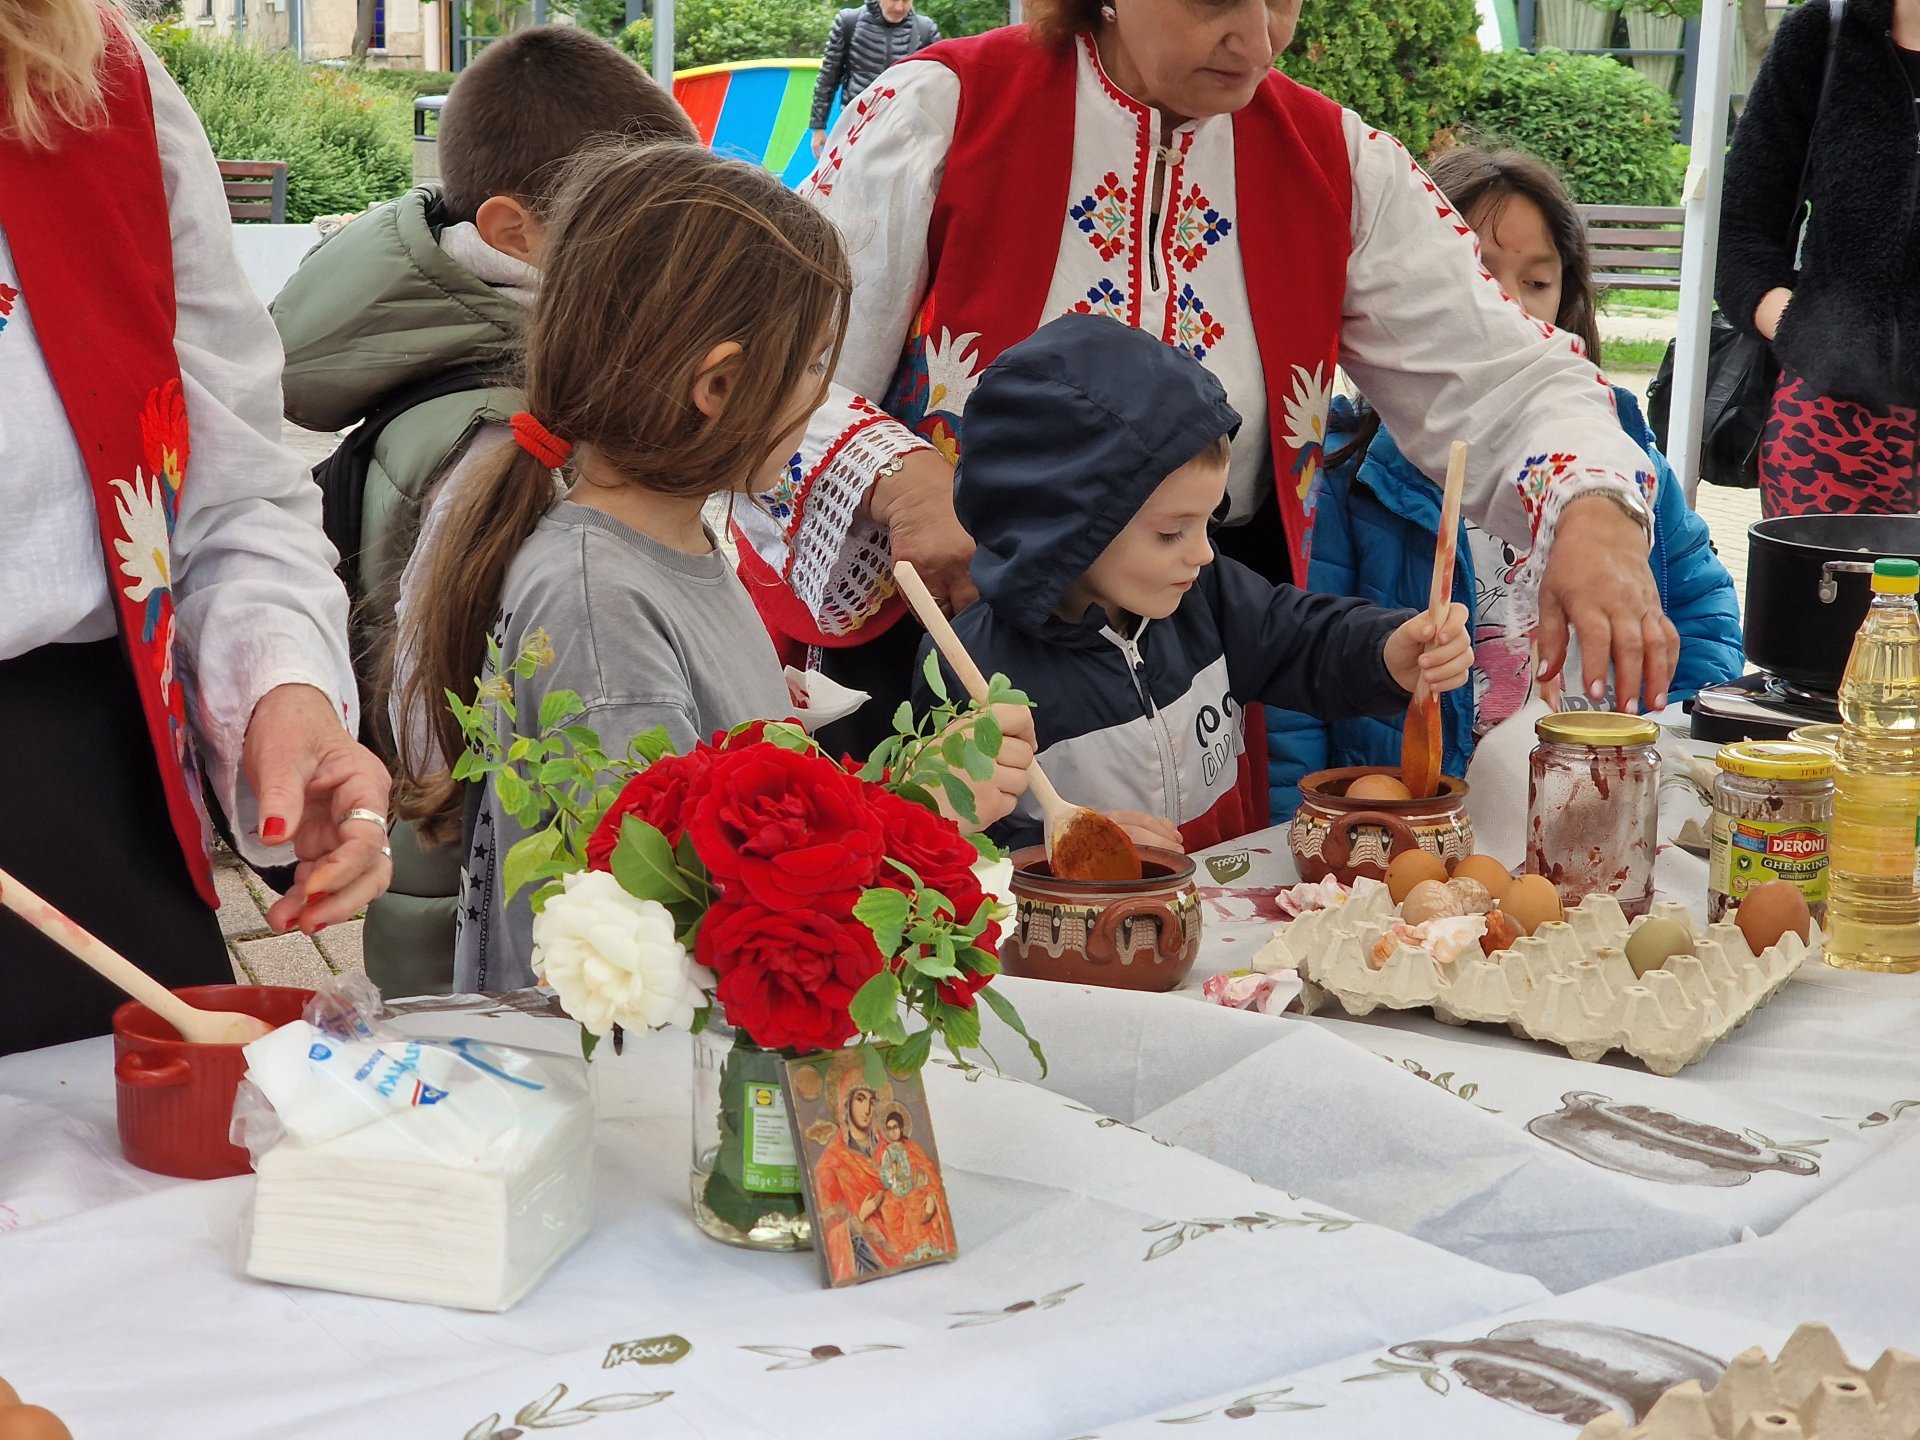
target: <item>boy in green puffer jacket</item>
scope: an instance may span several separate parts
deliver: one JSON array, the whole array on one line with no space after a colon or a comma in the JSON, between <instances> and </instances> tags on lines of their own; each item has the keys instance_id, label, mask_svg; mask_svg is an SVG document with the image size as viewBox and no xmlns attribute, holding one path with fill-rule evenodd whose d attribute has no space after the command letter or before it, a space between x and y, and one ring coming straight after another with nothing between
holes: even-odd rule
<instances>
[{"instance_id":1,"label":"boy in green puffer jacket","mask_svg":"<svg viewBox=\"0 0 1920 1440\"><path fill-rule=\"evenodd\" d=\"M437 144L442 184L421 186L351 222L310 254L271 307L288 357L284 381L287 418L304 427L328 432L382 420L364 471L357 556L341 545L355 603L352 630L371 742L391 759L375 663L392 620L398 579L416 540L423 506L433 486L456 465L480 430L522 408L510 375L525 312L537 293L548 184L562 162L585 144L614 135L695 143L693 127L669 94L611 44L573 27L545 26L519 31L488 45L454 84L442 114ZM388 996L445 992L451 984L460 858L454 847L428 848L405 824L393 830L394 876L390 892L370 908L363 936L367 972Z\"/></svg>"}]
</instances>

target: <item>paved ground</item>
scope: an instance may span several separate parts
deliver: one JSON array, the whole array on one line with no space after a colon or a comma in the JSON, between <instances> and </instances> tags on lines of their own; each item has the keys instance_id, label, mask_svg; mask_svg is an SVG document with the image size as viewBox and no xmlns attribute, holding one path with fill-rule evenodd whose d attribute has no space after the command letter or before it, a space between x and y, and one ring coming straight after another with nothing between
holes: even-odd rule
<instances>
[{"instance_id":1,"label":"paved ground","mask_svg":"<svg viewBox=\"0 0 1920 1440\"><path fill-rule=\"evenodd\" d=\"M263 913L276 897L237 857L222 854L216 874L223 902L220 919L240 980L256 983L310 986L329 974L361 969L361 921L333 926L315 941L300 935L272 936ZM1721 555L1744 596L1747 526L1759 517L1756 493L1706 487L1702 488L1695 504L1708 521ZM311 461L325 457L336 439L287 427L287 441ZM1613 378L1643 395L1652 372L1619 372ZM1633 338L1658 338L1671 333L1671 321L1663 333L1655 321L1633 325ZM1606 333L1627 336L1627 317L1608 317Z\"/></svg>"}]
</instances>

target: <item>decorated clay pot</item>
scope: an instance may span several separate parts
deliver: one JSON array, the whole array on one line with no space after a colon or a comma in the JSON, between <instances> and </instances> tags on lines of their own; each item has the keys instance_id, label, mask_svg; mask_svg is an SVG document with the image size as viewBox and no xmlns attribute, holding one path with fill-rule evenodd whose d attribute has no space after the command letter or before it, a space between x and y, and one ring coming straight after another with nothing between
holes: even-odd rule
<instances>
[{"instance_id":1,"label":"decorated clay pot","mask_svg":"<svg viewBox=\"0 0 1920 1440\"><path fill-rule=\"evenodd\" d=\"M1449 863L1473 853L1473 835L1467 809L1468 788L1462 779L1442 776L1442 792L1437 797L1399 801L1346 799L1347 788L1364 775L1400 776L1396 767L1346 767L1311 773L1300 782L1301 803L1289 833L1290 848L1302 881L1313 882L1332 876L1345 885L1360 877L1381 880L1391 859L1410 849L1423 849Z\"/></svg>"},{"instance_id":2,"label":"decorated clay pot","mask_svg":"<svg viewBox=\"0 0 1920 1440\"><path fill-rule=\"evenodd\" d=\"M1197 958L1201 934L1201 908L1195 888L1193 860L1179 852L1142 846L1140 852L1146 878L1131 882L1066 881L1050 874L1044 846L1033 846L1013 854L1016 913L1003 938L1000 955L1004 972L1015 976L1147 991L1167 991L1181 984Z\"/></svg>"}]
</instances>

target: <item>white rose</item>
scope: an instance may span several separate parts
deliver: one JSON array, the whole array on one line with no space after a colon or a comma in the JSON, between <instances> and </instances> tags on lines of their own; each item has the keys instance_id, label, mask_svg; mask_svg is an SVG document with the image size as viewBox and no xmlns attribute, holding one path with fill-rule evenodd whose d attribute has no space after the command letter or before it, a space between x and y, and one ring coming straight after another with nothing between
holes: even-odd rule
<instances>
[{"instance_id":1,"label":"white rose","mask_svg":"<svg viewBox=\"0 0 1920 1440\"><path fill-rule=\"evenodd\" d=\"M627 893L608 872L566 874L564 893L553 897L533 921L533 964L537 975L556 990L566 1011L596 1035L605 1036L615 1024L631 1029L692 1025L695 1011L716 982L711 972L696 964L675 938L675 923L669 911L656 901L638 899Z\"/></svg>"},{"instance_id":2,"label":"white rose","mask_svg":"<svg viewBox=\"0 0 1920 1440\"><path fill-rule=\"evenodd\" d=\"M1010 857L990 861L982 857L971 868L985 895L995 905L994 918L1004 919L1014 914L1015 902L1012 887L1014 868Z\"/></svg>"}]
</instances>

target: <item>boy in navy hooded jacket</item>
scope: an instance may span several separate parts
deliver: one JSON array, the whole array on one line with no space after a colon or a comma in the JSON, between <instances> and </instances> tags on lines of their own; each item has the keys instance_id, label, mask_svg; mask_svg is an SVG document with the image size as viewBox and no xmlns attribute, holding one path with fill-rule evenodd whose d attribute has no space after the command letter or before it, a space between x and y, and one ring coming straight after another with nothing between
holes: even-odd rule
<instances>
[{"instance_id":1,"label":"boy in navy hooded jacket","mask_svg":"<svg viewBox=\"0 0 1920 1440\"><path fill-rule=\"evenodd\" d=\"M1215 556L1208 530L1224 507L1228 441L1241 423L1217 379L1193 358L1115 319L1070 313L1005 352L987 371L968 402L955 497L958 516L977 543L971 574L983 598L956 618L955 628L984 672L1002 672L1033 698L1039 755L1063 795L1115 815L1142 842L1196 849L1243 833L1259 824L1246 765L1243 705L1262 702L1335 719L1403 712L1417 678L1443 693L1466 682L1472 660L1464 607L1455 605L1436 638L1426 616L1270 584L1243 566ZM1039 810L1028 797L994 837L1013 846L1039 840Z\"/></svg>"}]
</instances>

